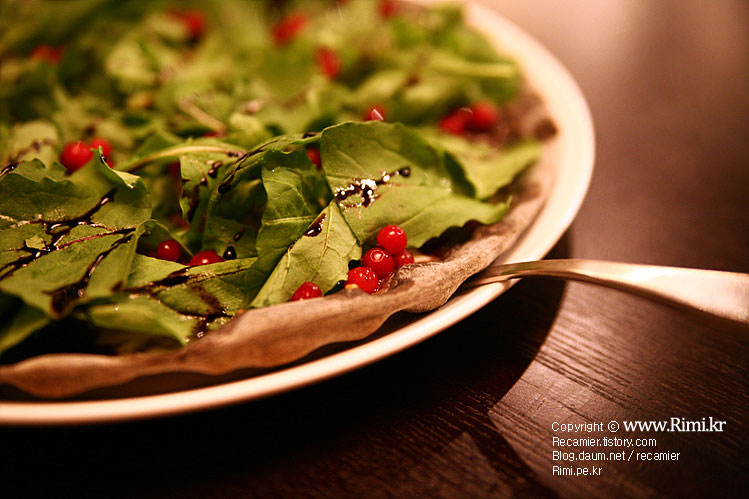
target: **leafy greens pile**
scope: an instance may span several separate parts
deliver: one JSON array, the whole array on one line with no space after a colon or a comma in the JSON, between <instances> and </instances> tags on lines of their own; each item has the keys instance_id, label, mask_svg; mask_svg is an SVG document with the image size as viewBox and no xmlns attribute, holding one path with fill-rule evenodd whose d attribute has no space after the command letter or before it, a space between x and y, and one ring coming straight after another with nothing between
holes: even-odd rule
<instances>
[{"instance_id":1,"label":"leafy greens pile","mask_svg":"<svg viewBox=\"0 0 749 499\"><path fill-rule=\"evenodd\" d=\"M414 248L469 220L490 224L501 220L509 201L488 200L540 154L539 143L531 138L513 140L502 147L471 137L444 134L436 122L455 108L484 99L504 106L517 94L521 79L515 62L498 55L481 36L464 25L458 7L417 8L403 5L397 15L384 18L373 1L284 2L281 11L275 2L217 0L198 2L207 26L197 33L168 2L84 0L74 2L19 2L7 4L0 23L0 338L0 357L37 337L63 344L68 331L87 323L96 327L96 344L119 351L181 345L221 325L242 310L286 302L301 282L314 281L324 293L335 291L380 228L391 223L402 226ZM65 143L105 136L114 150L105 158L100 150L83 168L69 173L58 161ZM194 266L154 258L156 247L169 238L178 241L185 256L209 249L232 257L223 262ZM273 28L290 12L304 12L305 24L291 41L274 39ZM320 47L338 55L341 69L334 77L319 70ZM41 43L64 49L58 62L28 56ZM387 110L387 122L360 120L373 104ZM310 149L320 150L321 168L307 154Z\"/></svg>"}]
</instances>

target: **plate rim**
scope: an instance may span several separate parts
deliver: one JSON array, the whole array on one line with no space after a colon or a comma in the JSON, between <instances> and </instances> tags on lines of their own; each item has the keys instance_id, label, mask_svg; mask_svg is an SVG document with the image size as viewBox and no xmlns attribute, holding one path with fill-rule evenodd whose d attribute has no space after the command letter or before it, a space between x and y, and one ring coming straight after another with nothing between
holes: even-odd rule
<instances>
[{"instance_id":1,"label":"plate rim","mask_svg":"<svg viewBox=\"0 0 749 499\"><path fill-rule=\"evenodd\" d=\"M263 375L204 387L153 395L86 401L42 401L20 402L0 400L0 425L15 426L65 426L122 422L172 416L218 408L263 398L311 385L369 365L420 343L469 316L509 289L511 281L479 287L460 296L454 296L444 305L406 326L374 340L319 359ZM493 9L477 0L465 2L464 9L468 23L482 31L494 44L513 56L544 100L552 115L564 117L563 123L573 126L563 129L573 137L561 142L560 165L576 160L577 168L558 168L556 181L548 200L530 227L501 259L508 262L541 258L554 246L571 224L582 204L592 177L595 153L595 136L590 110L579 86L564 65L538 41ZM554 229L538 235L545 223ZM415 0L422 4L434 3L433 0ZM569 145L576 142L579 146L570 150ZM557 208L562 208L562 213L551 213Z\"/></svg>"}]
</instances>

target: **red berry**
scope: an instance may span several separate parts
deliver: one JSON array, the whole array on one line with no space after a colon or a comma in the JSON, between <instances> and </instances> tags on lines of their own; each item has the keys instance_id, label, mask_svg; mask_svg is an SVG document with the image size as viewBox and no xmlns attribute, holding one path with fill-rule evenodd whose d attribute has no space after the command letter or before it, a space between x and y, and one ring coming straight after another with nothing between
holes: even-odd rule
<instances>
[{"instance_id":1,"label":"red berry","mask_svg":"<svg viewBox=\"0 0 749 499\"><path fill-rule=\"evenodd\" d=\"M66 145L62 151L60 156L60 160L63 165L70 172L78 170L93 158L93 153L88 145L81 141L77 141Z\"/></svg>"},{"instance_id":2,"label":"red berry","mask_svg":"<svg viewBox=\"0 0 749 499\"><path fill-rule=\"evenodd\" d=\"M184 11L177 9L171 11L171 14L182 22L186 29L189 33L192 40L198 40L203 36L206 24L206 19L204 13L199 10L186 10Z\"/></svg>"},{"instance_id":3,"label":"red berry","mask_svg":"<svg viewBox=\"0 0 749 499\"><path fill-rule=\"evenodd\" d=\"M445 132L457 135L460 135L464 133L470 119L471 119L472 113L468 108L459 108L440 120L439 127Z\"/></svg>"},{"instance_id":4,"label":"red berry","mask_svg":"<svg viewBox=\"0 0 749 499\"><path fill-rule=\"evenodd\" d=\"M322 72L331 79L335 79L340 72L341 66L341 60L337 52L327 47L319 47L317 51L317 63Z\"/></svg>"},{"instance_id":5,"label":"red berry","mask_svg":"<svg viewBox=\"0 0 749 499\"><path fill-rule=\"evenodd\" d=\"M308 299L313 298L321 297L322 295L321 289L315 283L307 281L301 284L293 294L290 299L290 301L295 301Z\"/></svg>"},{"instance_id":6,"label":"red berry","mask_svg":"<svg viewBox=\"0 0 749 499\"><path fill-rule=\"evenodd\" d=\"M110 144L107 140L100 137L94 137L90 142L90 147L94 149L101 147L103 155L107 158L109 158L111 154L112 149Z\"/></svg>"},{"instance_id":7,"label":"red berry","mask_svg":"<svg viewBox=\"0 0 749 499\"><path fill-rule=\"evenodd\" d=\"M377 241L378 245L392 255L400 255L405 249L407 245L407 237L403 229L395 225L389 225L380 230L377 236Z\"/></svg>"},{"instance_id":8,"label":"red berry","mask_svg":"<svg viewBox=\"0 0 749 499\"><path fill-rule=\"evenodd\" d=\"M206 21L205 15L200 10L191 10L183 13L182 18L184 23L191 35L191 38L195 40L201 38L205 31Z\"/></svg>"},{"instance_id":9,"label":"red berry","mask_svg":"<svg viewBox=\"0 0 749 499\"><path fill-rule=\"evenodd\" d=\"M382 18L387 18L391 17L397 13L398 9L398 5L396 1L392 0L381 0L378 9L380 14Z\"/></svg>"},{"instance_id":10,"label":"red berry","mask_svg":"<svg viewBox=\"0 0 749 499\"><path fill-rule=\"evenodd\" d=\"M468 126L471 130L481 132L490 130L495 125L498 120L499 115L499 111L496 105L488 101L474 103L471 107L472 115L468 121Z\"/></svg>"},{"instance_id":11,"label":"red berry","mask_svg":"<svg viewBox=\"0 0 749 499\"><path fill-rule=\"evenodd\" d=\"M405 265L414 263L414 258L411 252L405 249L402 253L394 257L395 263L396 268L399 268Z\"/></svg>"},{"instance_id":12,"label":"red berry","mask_svg":"<svg viewBox=\"0 0 749 499\"><path fill-rule=\"evenodd\" d=\"M29 56L32 61L43 61L53 65L58 64L62 57L64 50L63 48L56 48L49 45L39 45L33 49Z\"/></svg>"},{"instance_id":13,"label":"red berry","mask_svg":"<svg viewBox=\"0 0 749 499\"><path fill-rule=\"evenodd\" d=\"M169 239L171 240L166 240L160 243L157 249L156 256L158 259L176 262L178 261L181 255L181 247L177 241Z\"/></svg>"},{"instance_id":14,"label":"red berry","mask_svg":"<svg viewBox=\"0 0 749 499\"><path fill-rule=\"evenodd\" d=\"M307 156L314 165L319 169L321 168L321 156L319 148L315 147L308 147L306 151Z\"/></svg>"},{"instance_id":15,"label":"red berry","mask_svg":"<svg viewBox=\"0 0 749 499\"><path fill-rule=\"evenodd\" d=\"M384 121L386 117L386 112L383 106L377 105L370 107L367 111L364 116L364 121Z\"/></svg>"},{"instance_id":16,"label":"red berry","mask_svg":"<svg viewBox=\"0 0 749 499\"><path fill-rule=\"evenodd\" d=\"M306 15L301 12L293 12L278 22L272 29L272 35L274 40L277 45L283 45L289 43L301 33L307 25L308 20Z\"/></svg>"},{"instance_id":17,"label":"red berry","mask_svg":"<svg viewBox=\"0 0 749 499\"><path fill-rule=\"evenodd\" d=\"M213 250L206 250L197 253L192 257L189 263L190 266L194 266L210 264L226 261Z\"/></svg>"},{"instance_id":18,"label":"red berry","mask_svg":"<svg viewBox=\"0 0 749 499\"><path fill-rule=\"evenodd\" d=\"M372 268L379 277L385 277L393 271L395 267L395 260L391 255L381 248L376 247L367 251L362 258L362 262L364 266Z\"/></svg>"},{"instance_id":19,"label":"red berry","mask_svg":"<svg viewBox=\"0 0 749 499\"><path fill-rule=\"evenodd\" d=\"M357 286L363 291L370 294L376 292L379 286L379 280L377 274L372 268L360 266L352 269L348 272L348 277L346 283L346 287Z\"/></svg>"}]
</instances>

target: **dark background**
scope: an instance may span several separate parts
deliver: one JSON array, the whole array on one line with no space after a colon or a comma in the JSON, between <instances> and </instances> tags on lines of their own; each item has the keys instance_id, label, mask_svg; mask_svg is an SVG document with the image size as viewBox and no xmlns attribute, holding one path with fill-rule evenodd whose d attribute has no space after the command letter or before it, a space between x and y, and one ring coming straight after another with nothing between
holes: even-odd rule
<instances>
[{"instance_id":1,"label":"dark background","mask_svg":"<svg viewBox=\"0 0 749 499\"><path fill-rule=\"evenodd\" d=\"M234 496L541 496L545 495L698 496L746 497L749 490L747 475L747 335L711 326L642 299L587 285L527 279L466 320L421 345L362 370L325 383L271 399L215 411L155 421L72 429L0 429L0 495L229 497ZM580 257L749 272L749 157L747 145L749 61L749 4L745 1L553 0L496 0L488 2L545 44L571 70L590 102L597 133L597 162L590 190L576 221L551 254L556 257ZM616 433L620 436L657 438L657 447L639 450L680 452L678 462L595 462L603 468L601 477L552 477L552 443L552 437L614 436L606 431L588 435L553 433L550 424L618 420L699 419L710 416L727 422L723 433Z\"/></svg>"}]
</instances>

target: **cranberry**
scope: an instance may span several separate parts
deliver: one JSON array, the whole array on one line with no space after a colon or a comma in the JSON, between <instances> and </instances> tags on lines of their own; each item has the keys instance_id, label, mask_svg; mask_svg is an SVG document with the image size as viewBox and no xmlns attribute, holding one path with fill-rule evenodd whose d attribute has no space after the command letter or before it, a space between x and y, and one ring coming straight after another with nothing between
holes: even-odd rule
<instances>
[{"instance_id":1,"label":"cranberry","mask_svg":"<svg viewBox=\"0 0 749 499\"><path fill-rule=\"evenodd\" d=\"M39 45L33 49L29 56L32 61L43 61L53 65L55 65L59 63L62 57L64 50L63 48L56 48L49 45Z\"/></svg>"},{"instance_id":2,"label":"cranberry","mask_svg":"<svg viewBox=\"0 0 749 499\"><path fill-rule=\"evenodd\" d=\"M341 59L337 52L327 47L320 47L317 51L317 63L323 73L331 79L335 79L339 75L341 67Z\"/></svg>"},{"instance_id":3,"label":"cranberry","mask_svg":"<svg viewBox=\"0 0 749 499\"><path fill-rule=\"evenodd\" d=\"M199 10L187 10L185 11L177 10L172 11L172 15L180 20L188 31L192 40L198 40L203 36L206 24L206 19L204 13Z\"/></svg>"},{"instance_id":4,"label":"cranberry","mask_svg":"<svg viewBox=\"0 0 749 499\"><path fill-rule=\"evenodd\" d=\"M391 17L397 13L398 9L398 5L396 1L392 0L381 0L379 4L378 9L380 14L382 18L387 18Z\"/></svg>"},{"instance_id":5,"label":"cranberry","mask_svg":"<svg viewBox=\"0 0 749 499\"><path fill-rule=\"evenodd\" d=\"M358 287L365 292L370 294L376 292L379 286L379 280L375 271L369 267L360 266L349 270L346 285L347 288L354 286Z\"/></svg>"},{"instance_id":6,"label":"cranberry","mask_svg":"<svg viewBox=\"0 0 749 499\"><path fill-rule=\"evenodd\" d=\"M215 251L211 250L206 250L197 253L192 257L189 263L190 266L196 266L216 263L226 261L222 257L218 255Z\"/></svg>"},{"instance_id":7,"label":"cranberry","mask_svg":"<svg viewBox=\"0 0 749 499\"><path fill-rule=\"evenodd\" d=\"M156 256L158 259L170 261L174 262L178 261L181 255L181 247L177 241L169 239L171 240L166 240L160 243L157 249Z\"/></svg>"},{"instance_id":8,"label":"cranberry","mask_svg":"<svg viewBox=\"0 0 749 499\"><path fill-rule=\"evenodd\" d=\"M395 267L395 260L390 254L381 248L376 247L367 251L362 258L362 262L364 266L372 268L379 277L384 277L391 273Z\"/></svg>"},{"instance_id":9,"label":"cranberry","mask_svg":"<svg viewBox=\"0 0 749 499\"><path fill-rule=\"evenodd\" d=\"M272 29L272 35L274 40L277 45L284 45L290 42L300 34L306 26L308 21L307 16L301 12L293 12L278 22Z\"/></svg>"},{"instance_id":10,"label":"cranberry","mask_svg":"<svg viewBox=\"0 0 749 499\"><path fill-rule=\"evenodd\" d=\"M439 127L445 132L457 135L460 135L464 133L469 122L472 116L472 112L467 108L459 108L440 120Z\"/></svg>"},{"instance_id":11,"label":"cranberry","mask_svg":"<svg viewBox=\"0 0 749 499\"><path fill-rule=\"evenodd\" d=\"M60 160L63 165L70 172L78 170L93 158L93 153L88 145L81 141L76 141L65 146L60 155Z\"/></svg>"},{"instance_id":12,"label":"cranberry","mask_svg":"<svg viewBox=\"0 0 749 499\"><path fill-rule=\"evenodd\" d=\"M110 144L107 140L100 137L94 137L90 142L90 147L94 149L101 147L103 155L107 158L109 158L111 154L112 149Z\"/></svg>"},{"instance_id":13,"label":"cranberry","mask_svg":"<svg viewBox=\"0 0 749 499\"><path fill-rule=\"evenodd\" d=\"M314 165L319 169L321 168L321 156L319 148L315 147L308 147L306 151L307 156Z\"/></svg>"},{"instance_id":14,"label":"cranberry","mask_svg":"<svg viewBox=\"0 0 749 499\"><path fill-rule=\"evenodd\" d=\"M386 117L386 113L385 108L379 105L371 106L367 111L364 116L364 121L384 121Z\"/></svg>"},{"instance_id":15,"label":"cranberry","mask_svg":"<svg viewBox=\"0 0 749 499\"><path fill-rule=\"evenodd\" d=\"M392 255L400 255L405 249L407 245L407 237L403 229L395 225L389 225L380 230L377 236L377 241L378 245Z\"/></svg>"},{"instance_id":16,"label":"cranberry","mask_svg":"<svg viewBox=\"0 0 749 499\"><path fill-rule=\"evenodd\" d=\"M468 126L472 131L484 132L490 130L495 125L498 120L499 115L499 111L496 105L488 101L474 103L471 107L472 115L468 121Z\"/></svg>"},{"instance_id":17,"label":"cranberry","mask_svg":"<svg viewBox=\"0 0 749 499\"><path fill-rule=\"evenodd\" d=\"M411 252L405 249L402 253L394 257L395 263L396 268L399 268L405 265L414 263L414 258Z\"/></svg>"},{"instance_id":18,"label":"cranberry","mask_svg":"<svg viewBox=\"0 0 749 499\"><path fill-rule=\"evenodd\" d=\"M321 289L315 283L307 281L301 284L293 294L290 299L290 301L296 301L308 299L313 298L321 297L322 295Z\"/></svg>"}]
</instances>

